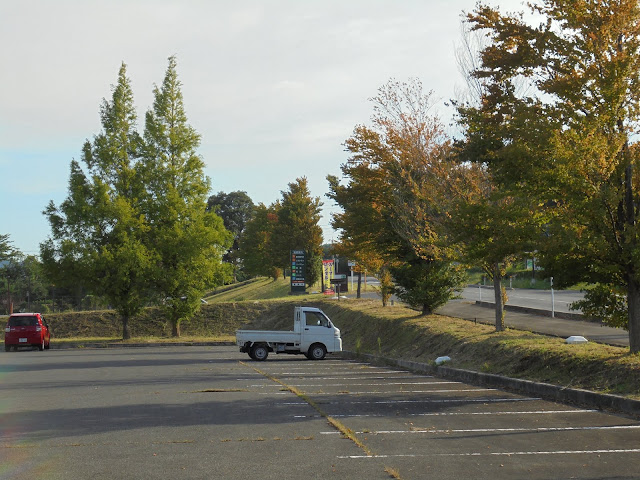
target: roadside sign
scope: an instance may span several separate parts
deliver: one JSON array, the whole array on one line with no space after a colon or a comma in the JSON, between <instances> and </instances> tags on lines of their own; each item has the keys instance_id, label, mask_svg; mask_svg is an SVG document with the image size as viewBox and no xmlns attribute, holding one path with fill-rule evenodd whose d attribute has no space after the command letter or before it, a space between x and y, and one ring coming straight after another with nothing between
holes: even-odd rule
<instances>
[{"instance_id":1,"label":"roadside sign","mask_svg":"<svg viewBox=\"0 0 640 480\"><path fill-rule=\"evenodd\" d=\"M306 265L305 250L290 250L291 266L290 289L291 293L304 293L306 290Z\"/></svg>"}]
</instances>

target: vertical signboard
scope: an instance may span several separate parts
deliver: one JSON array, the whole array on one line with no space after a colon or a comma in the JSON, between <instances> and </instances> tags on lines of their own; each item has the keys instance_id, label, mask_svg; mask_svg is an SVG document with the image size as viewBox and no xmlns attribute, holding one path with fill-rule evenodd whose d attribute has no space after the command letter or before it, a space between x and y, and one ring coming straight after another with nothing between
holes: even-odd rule
<instances>
[{"instance_id":1,"label":"vertical signboard","mask_svg":"<svg viewBox=\"0 0 640 480\"><path fill-rule=\"evenodd\" d=\"M306 262L304 250L291 250L291 293L304 293L306 289L305 288Z\"/></svg>"},{"instance_id":2,"label":"vertical signboard","mask_svg":"<svg viewBox=\"0 0 640 480\"><path fill-rule=\"evenodd\" d=\"M334 261L332 260L324 260L322 261L323 267L323 273L324 285L327 286L329 285L332 278L333 278L334 272Z\"/></svg>"}]
</instances>

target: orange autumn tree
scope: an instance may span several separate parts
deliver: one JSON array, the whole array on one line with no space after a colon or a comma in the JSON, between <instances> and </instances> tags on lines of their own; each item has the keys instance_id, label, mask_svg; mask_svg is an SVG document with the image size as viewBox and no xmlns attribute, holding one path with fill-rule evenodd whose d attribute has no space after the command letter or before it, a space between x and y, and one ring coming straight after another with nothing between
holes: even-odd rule
<instances>
[{"instance_id":1,"label":"orange autumn tree","mask_svg":"<svg viewBox=\"0 0 640 480\"><path fill-rule=\"evenodd\" d=\"M464 279L460 265L452 263L449 249L440 229L445 213L441 200L444 165L448 163L449 142L437 117L431 113L431 93L423 93L421 84L415 80L406 83L390 82L379 89L377 96L372 99L374 110L372 127L358 126L345 144L352 157L342 167L343 175L349 179L348 185L341 185L336 177L329 177L331 196L343 209L343 213L334 215L333 227L342 230L342 238L353 244L377 253L383 264L380 274L385 277L390 273L396 284L396 292L402 300L428 314L452 298Z\"/></svg>"},{"instance_id":2,"label":"orange autumn tree","mask_svg":"<svg viewBox=\"0 0 640 480\"><path fill-rule=\"evenodd\" d=\"M481 63L473 74L487 86L481 103L462 110L467 136L467 151L486 164L499 186L516 196L526 194L545 223L540 230L538 246L544 267L560 287L583 281L598 286L587 294L584 307L598 311L608 320L623 319L621 326L628 327L631 353L640 353L640 241L638 229L640 214L640 179L638 173L637 132L640 127L640 7L636 0L605 2L594 0L543 0L531 3L533 16L503 14L498 9L479 4L467 18L474 29L485 32L489 41L481 53ZM514 85L524 79L530 88L519 90ZM613 301L621 307L614 314L608 308ZM618 290L624 291L624 303L616 294ZM540 23L527 22L534 17Z\"/></svg>"}]
</instances>

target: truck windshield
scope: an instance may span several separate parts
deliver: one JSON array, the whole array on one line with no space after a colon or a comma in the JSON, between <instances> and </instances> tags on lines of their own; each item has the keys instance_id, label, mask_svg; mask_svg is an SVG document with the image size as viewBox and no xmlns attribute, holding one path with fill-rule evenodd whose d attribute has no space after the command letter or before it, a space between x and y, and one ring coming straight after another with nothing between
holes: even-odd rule
<instances>
[{"instance_id":1,"label":"truck windshield","mask_svg":"<svg viewBox=\"0 0 640 480\"><path fill-rule=\"evenodd\" d=\"M306 325L312 325L325 327L329 327L330 325L328 318L323 315L322 313L318 312L312 312L306 311Z\"/></svg>"}]
</instances>

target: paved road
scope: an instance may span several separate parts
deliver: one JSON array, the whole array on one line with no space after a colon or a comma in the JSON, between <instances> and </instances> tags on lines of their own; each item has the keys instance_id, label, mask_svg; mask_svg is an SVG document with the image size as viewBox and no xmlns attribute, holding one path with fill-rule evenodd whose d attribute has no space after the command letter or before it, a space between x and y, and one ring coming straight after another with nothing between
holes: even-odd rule
<instances>
[{"instance_id":1,"label":"paved road","mask_svg":"<svg viewBox=\"0 0 640 480\"><path fill-rule=\"evenodd\" d=\"M569 308L572 303L584 298L584 294L579 291L568 290L554 291L552 303L551 290L523 289L512 289L507 291L508 299L508 305L512 305L551 311L553 306L556 312L580 313ZM466 300L479 301L494 303L494 292L492 287L468 286L461 293L461 297Z\"/></svg>"},{"instance_id":2,"label":"paved road","mask_svg":"<svg viewBox=\"0 0 640 480\"><path fill-rule=\"evenodd\" d=\"M620 346L629 346L628 332L623 329L607 327L598 323L569 319L552 318L548 316L514 311L505 311L505 325L510 328L529 331L566 338L573 335L583 336L591 341ZM444 306L438 309L437 313L453 317L495 325L495 309L476 305L474 301L459 299L450 301Z\"/></svg>"},{"instance_id":3,"label":"paved road","mask_svg":"<svg viewBox=\"0 0 640 480\"><path fill-rule=\"evenodd\" d=\"M0 479L117 479L247 479L389 479L389 472L397 471L402 479L449 479L638 478L640 421L543 401L538 399L332 358L318 363L302 357L271 356L267 362L252 362L233 347L151 347L134 349L25 351L0 354ZM352 430L371 454L340 436L322 415L328 415ZM303 392L314 406L287 389Z\"/></svg>"},{"instance_id":4,"label":"paved road","mask_svg":"<svg viewBox=\"0 0 640 480\"><path fill-rule=\"evenodd\" d=\"M554 308L556 312L579 313L581 312L569 308L572 303L584 299L584 293L573 290L554 290L553 299L550 290L528 289L510 289L507 291L508 299L508 304L511 305L550 311ZM494 303L494 292L492 286L466 286L460 294L461 298L471 301L481 301L490 303ZM370 277L368 281L368 290L360 295L365 298L377 298L378 296L374 289L380 284L375 278ZM351 290L347 296L355 297L355 290Z\"/></svg>"},{"instance_id":5,"label":"paved road","mask_svg":"<svg viewBox=\"0 0 640 480\"><path fill-rule=\"evenodd\" d=\"M565 338L574 335L584 336L591 341L629 347L628 332L622 329L603 326L597 323L570 319L551 318L550 313L550 301L550 292L530 289L518 289L508 291L509 297L508 305L515 305L548 311L549 315L540 315L532 313L526 313L508 310L505 315L505 325L510 328L557 336ZM458 318L490 324L495 324L495 314L493 308L476 305L476 301L480 300L479 287L466 287L461 295L462 299L451 300L444 306L438 309L437 313ZM574 291L560 291L555 294L555 312L579 313L568 309L569 304L582 298L584 294ZM481 296L483 302L493 303L493 289L484 287ZM378 295L374 292L366 292L362 297L375 299Z\"/></svg>"}]
</instances>

